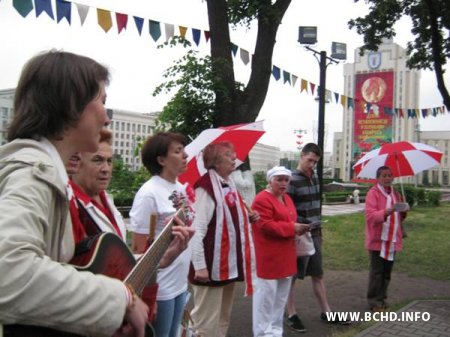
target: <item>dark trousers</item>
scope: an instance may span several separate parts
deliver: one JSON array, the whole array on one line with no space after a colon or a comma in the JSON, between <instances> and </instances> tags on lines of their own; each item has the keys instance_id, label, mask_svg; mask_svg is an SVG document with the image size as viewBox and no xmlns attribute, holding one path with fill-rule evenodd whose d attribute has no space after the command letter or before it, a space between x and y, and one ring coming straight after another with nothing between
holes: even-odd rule
<instances>
[{"instance_id":1,"label":"dark trousers","mask_svg":"<svg viewBox=\"0 0 450 337\"><path fill-rule=\"evenodd\" d=\"M385 300L387 297L387 289L391 278L391 274L394 262L395 261L389 261L384 259L379 256L380 251L369 251L370 265L369 277L369 281L367 293L367 297L368 303L371 308L375 306L385 306Z\"/></svg>"}]
</instances>

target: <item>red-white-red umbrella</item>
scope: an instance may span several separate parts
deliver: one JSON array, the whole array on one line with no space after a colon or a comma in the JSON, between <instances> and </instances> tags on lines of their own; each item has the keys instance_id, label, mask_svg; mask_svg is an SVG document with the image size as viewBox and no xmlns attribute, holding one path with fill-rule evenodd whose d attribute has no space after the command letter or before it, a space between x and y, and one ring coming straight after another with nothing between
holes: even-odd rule
<instances>
[{"instance_id":1,"label":"red-white-red umbrella","mask_svg":"<svg viewBox=\"0 0 450 337\"><path fill-rule=\"evenodd\" d=\"M407 141L401 141L393 143L387 143L378 148L371 151L364 155L353 167L354 171L357 173L357 177L364 178L375 179L377 169L382 166L388 166L392 171L394 177L413 176L423 171L440 164L443 153L439 150L431 146L421 143L415 143Z\"/></svg>"},{"instance_id":2,"label":"red-white-red umbrella","mask_svg":"<svg viewBox=\"0 0 450 337\"><path fill-rule=\"evenodd\" d=\"M189 144L184 148L188 155L188 167L186 172L179 176L179 182L186 183L193 185L206 171L203 164L202 151L208 144L228 141L233 144L236 152L237 162L237 166L244 162L250 151L264 133L263 124L262 120L257 122L234 125L223 127L208 129L203 131Z\"/></svg>"}]
</instances>

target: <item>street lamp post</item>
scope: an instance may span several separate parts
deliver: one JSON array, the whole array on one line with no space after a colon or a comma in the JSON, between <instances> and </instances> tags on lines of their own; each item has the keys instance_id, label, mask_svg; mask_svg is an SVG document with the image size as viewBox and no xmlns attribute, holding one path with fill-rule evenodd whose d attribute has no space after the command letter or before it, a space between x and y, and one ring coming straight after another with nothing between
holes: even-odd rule
<instances>
[{"instance_id":1,"label":"street lamp post","mask_svg":"<svg viewBox=\"0 0 450 337\"><path fill-rule=\"evenodd\" d=\"M322 200L323 184L323 167L324 151L325 115L325 109L326 99L325 95L326 91L326 70L328 65L332 63L339 63L339 60L346 60L346 44L334 42L332 44L332 53L330 58L325 51L317 51L309 46L310 45L317 43L317 27L299 27L299 33L298 42L303 45L305 45L305 48L313 53L319 63L320 75L319 81L318 96L319 105L318 110L318 145L322 152L322 155L319 160L317 167L317 172L319 180L320 188L319 192L320 196L320 200Z\"/></svg>"}]
</instances>

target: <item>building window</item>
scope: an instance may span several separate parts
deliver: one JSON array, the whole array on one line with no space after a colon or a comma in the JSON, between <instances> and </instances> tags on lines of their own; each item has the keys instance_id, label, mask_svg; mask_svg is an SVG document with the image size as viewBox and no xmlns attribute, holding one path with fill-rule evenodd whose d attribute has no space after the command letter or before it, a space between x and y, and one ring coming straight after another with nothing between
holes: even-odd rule
<instances>
[{"instance_id":1,"label":"building window","mask_svg":"<svg viewBox=\"0 0 450 337\"><path fill-rule=\"evenodd\" d=\"M445 186L449 185L449 172L447 171L443 171L442 174L442 179L443 179L442 181L443 185L447 185Z\"/></svg>"}]
</instances>

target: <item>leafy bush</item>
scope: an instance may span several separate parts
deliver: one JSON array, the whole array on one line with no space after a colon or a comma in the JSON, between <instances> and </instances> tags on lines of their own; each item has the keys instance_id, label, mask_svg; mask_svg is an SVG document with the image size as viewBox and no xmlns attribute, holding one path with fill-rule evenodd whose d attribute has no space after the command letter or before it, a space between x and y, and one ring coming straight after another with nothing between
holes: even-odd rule
<instances>
[{"instance_id":1,"label":"leafy bush","mask_svg":"<svg viewBox=\"0 0 450 337\"><path fill-rule=\"evenodd\" d=\"M135 194L145 181L146 181L151 177L147 170L143 167L137 171L131 171L128 165L124 164L123 160L119 159L114 159L112 178L107 191L113 195L115 205L119 207L127 206L131 206L133 202Z\"/></svg>"},{"instance_id":2,"label":"leafy bush","mask_svg":"<svg viewBox=\"0 0 450 337\"><path fill-rule=\"evenodd\" d=\"M439 206L440 204L441 193L438 191L427 191L427 201L426 205L429 206Z\"/></svg>"},{"instance_id":3,"label":"leafy bush","mask_svg":"<svg viewBox=\"0 0 450 337\"><path fill-rule=\"evenodd\" d=\"M411 207L417 204L417 190L419 190L411 185L405 185L404 188L405 197L406 201ZM400 191L400 188L395 188L399 191Z\"/></svg>"},{"instance_id":4,"label":"leafy bush","mask_svg":"<svg viewBox=\"0 0 450 337\"><path fill-rule=\"evenodd\" d=\"M410 206L424 206L426 207L437 206L440 204L441 192L437 191L433 191L422 188L417 188L411 185L405 185L404 188L405 196L406 200ZM398 187L397 190L401 190Z\"/></svg>"},{"instance_id":5,"label":"leafy bush","mask_svg":"<svg viewBox=\"0 0 450 337\"><path fill-rule=\"evenodd\" d=\"M258 171L260 172L255 172L253 176L254 176L255 186L256 194L263 190L267 187L266 173L262 171Z\"/></svg>"}]
</instances>

